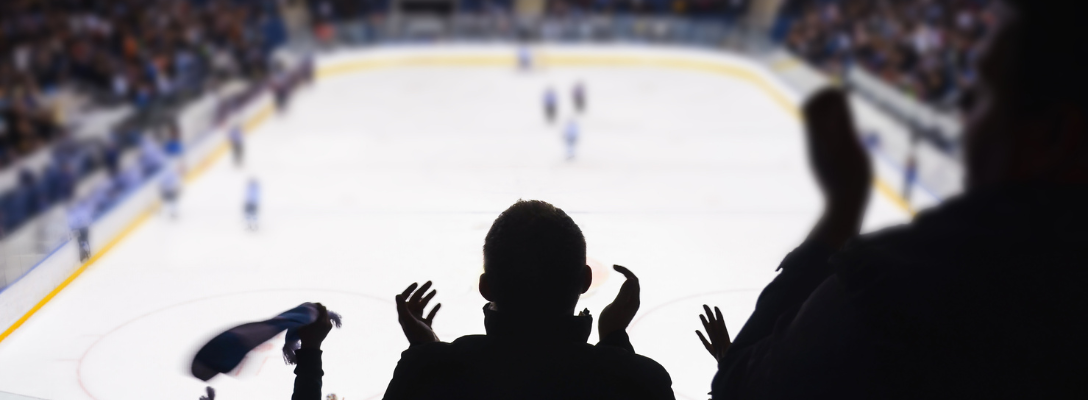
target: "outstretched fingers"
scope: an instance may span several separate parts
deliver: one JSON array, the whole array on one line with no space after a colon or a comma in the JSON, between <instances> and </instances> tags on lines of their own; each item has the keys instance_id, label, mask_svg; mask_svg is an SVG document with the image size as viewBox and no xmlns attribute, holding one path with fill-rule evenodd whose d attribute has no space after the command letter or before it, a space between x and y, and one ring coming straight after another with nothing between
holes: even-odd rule
<instances>
[{"instance_id":1,"label":"outstretched fingers","mask_svg":"<svg viewBox=\"0 0 1088 400\"><path fill-rule=\"evenodd\" d=\"M712 355L714 355L714 349L711 343L706 339L701 331L697 330L695 332L704 346L705 349Z\"/></svg>"},{"instance_id":2,"label":"outstretched fingers","mask_svg":"<svg viewBox=\"0 0 1088 400\"><path fill-rule=\"evenodd\" d=\"M708 306L704 304L703 308L705 315L701 314L699 317L705 331L706 335L697 330L696 332L707 351L718 360L725 352L731 344L726 326L720 308L715 306L713 310Z\"/></svg>"},{"instance_id":3,"label":"outstretched fingers","mask_svg":"<svg viewBox=\"0 0 1088 400\"><path fill-rule=\"evenodd\" d=\"M720 310L717 306L714 308L717 321L717 324L716 324L727 343L729 342L729 334L726 326L724 322L724 319Z\"/></svg>"},{"instance_id":4,"label":"outstretched fingers","mask_svg":"<svg viewBox=\"0 0 1088 400\"><path fill-rule=\"evenodd\" d=\"M412 303L419 303L424 295L432 285L432 281L428 281L422 285L411 297L409 301Z\"/></svg>"},{"instance_id":5,"label":"outstretched fingers","mask_svg":"<svg viewBox=\"0 0 1088 400\"><path fill-rule=\"evenodd\" d=\"M403 301L409 297L416 288L418 285L418 283L413 283L404 290L400 295L401 300L399 301Z\"/></svg>"},{"instance_id":6,"label":"outstretched fingers","mask_svg":"<svg viewBox=\"0 0 1088 400\"><path fill-rule=\"evenodd\" d=\"M435 296L437 292L436 290L431 290L427 295L422 298L419 304L421 309L425 307Z\"/></svg>"},{"instance_id":7,"label":"outstretched fingers","mask_svg":"<svg viewBox=\"0 0 1088 400\"><path fill-rule=\"evenodd\" d=\"M424 321L430 327L432 323L434 318L438 311L441 307L441 303L437 303L435 306L427 316Z\"/></svg>"},{"instance_id":8,"label":"outstretched fingers","mask_svg":"<svg viewBox=\"0 0 1088 400\"><path fill-rule=\"evenodd\" d=\"M395 296L395 300L399 316L403 319L420 319L428 325L440 307L438 303L424 319L423 314L424 310L429 303L437 295L437 290L429 290L433 283L427 280L421 287L418 283L414 283L409 286L401 293Z\"/></svg>"}]
</instances>

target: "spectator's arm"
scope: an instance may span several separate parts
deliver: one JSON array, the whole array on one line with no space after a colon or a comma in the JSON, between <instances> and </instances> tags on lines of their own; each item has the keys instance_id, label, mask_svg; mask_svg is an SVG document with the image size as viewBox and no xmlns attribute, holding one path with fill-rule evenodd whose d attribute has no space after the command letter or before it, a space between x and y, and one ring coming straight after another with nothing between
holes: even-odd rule
<instances>
[{"instance_id":1,"label":"spectator's arm","mask_svg":"<svg viewBox=\"0 0 1088 400\"><path fill-rule=\"evenodd\" d=\"M320 346L333 326L326 307L320 303L315 303L317 310L316 321L299 329L298 333L300 338L301 348L296 351L295 385L292 400L321 400L321 391L323 371L322 367Z\"/></svg>"},{"instance_id":2,"label":"spectator's arm","mask_svg":"<svg viewBox=\"0 0 1088 400\"><path fill-rule=\"evenodd\" d=\"M426 343L413 346L402 352L401 358L396 367L384 395L383 400L413 399L414 393L419 386L429 381L427 374L428 366L435 362L435 354L431 352L436 349L435 344ZM437 344L441 346L445 344Z\"/></svg>"},{"instance_id":3,"label":"spectator's arm","mask_svg":"<svg viewBox=\"0 0 1088 400\"><path fill-rule=\"evenodd\" d=\"M297 360L296 367L294 371L296 376L294 386L294 392L292 396L292 400L321 400L322 395L321 390L323 373L321 356L323 351L315 349L298 349L296 353Z\"/></svg>"},{"instance_id":4,"label":"spectator's arm","mask_svg":"<svg viewBox=\"0 0 1088 400\"><path fill-rule=\"evenodd\" d=\"M779 268L782 272L764 289L757 302L755 310L719 361L718 372L714 379L712 396L716 399L742 397L747 392L766 386L768 354L773 353L773 336L777 330L785 329L809 296L831 273L827 260L833 252L825 245L811 240L805 242L785 257Z\"/></svg>"},{"instance_id":5,"label":"spectator's arm","mask_svg":"<svg viewBox=\"0 0 1088 400\"><path fill-rule=\"evenodd\" d=\"M810 398L815 393L835 393L838 398L885 398L894 393L880 393L879 384L880 379L871 366L876 365L879 359L873 351L875 341L879 342L851 312L851 305L843 283L832 273L816 286L802 302L787 306L776 318L764 318L765 335L757 338L754 332L741 332L743 346L730 347L722 358L712 386L714 399L775 398Z\"/></svg>"},{"instance_id":6,"label":"spectator's arm","mask_svg":"<svg viewBox=\"0 0 1088 400\"><path fill-rule=\"evenodd\" d=\"M825 279L831 275L831 268L828 261L833 252L832 248L817 241L808 240L786 256L779 267L780 273L762 292L758 299L755 310L736 337L726 354L727 358L730 352L738 351L770 335L777 321L788 313L794 312Z\"/></svg>"}]
</instances>

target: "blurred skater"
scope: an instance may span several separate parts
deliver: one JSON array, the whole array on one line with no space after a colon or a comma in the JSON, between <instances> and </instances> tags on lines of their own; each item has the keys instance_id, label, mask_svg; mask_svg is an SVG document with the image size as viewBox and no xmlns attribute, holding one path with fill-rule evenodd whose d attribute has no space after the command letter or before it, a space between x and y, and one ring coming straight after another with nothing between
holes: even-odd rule
<instances>
[{"instance_id":1,"label":"blurred skater","mask_svg":"<svg viewBox=\"0 0 1088 400\"><path fill-rule=\"evenodd\" d=\"M170 217L174 219L178 218L178 207L177 203L181 188L181 166L172 168L168 167L164 172L161 182L161 193L164 210Z\"/></svg>"},{"instance_id":2,"label":"blurred skater","mask_svg":"<svg viewBox=\"0 0 1088 400\"><path fill-rule=\"evenodd\" d=\"M917 162L916 155L921 136L917 134L911 134L911 146L904 167L904 178L902 190L902 197L906 204L910 205L911 194L916 183L918 171L917 170Z\"/></svg>"},{"instance_id":3,"label":"blurred skater","mask_svg":"<svg viewBox=\"0 0 1088 400\"><path fill-rule=\"evenodd\" d=\"M558 113L558 98L555 89L550 87L545 92L543 100L544 106L544 111L546 120L549 125L554 124L556 118Z\"/></svg>"},{"instance_id":4,"label":"blurred skater","mask_svg":"<svg viewBox=\"0 0 1088 400\"><path fill-rule=\"evenodd\" d=\"M91 211L88 205L73 202L69 205L68 214L68 223L73 237L76 241L78 252L80 262L85 262L90 259L89 228L91 221Z\"/></svg>"},{"instance_id":5,"label":"blurred skater","mask_svg":"<svg viewBox=\"0 0 1088 400\"><path fill-rule=\"evenodd\" d=\"M575 85L572 92L572 99L576 112L580 114L585 113L587 106L586 92L583 83L579 81Z\"/></svg>"},{"instance_id":6,"label":"blurred skater","mask_svg":"<svg viewBox=\"0 0 1088 400\"><path fill-rule=\"evenodd\" d=\"M241 127L235 126L229 130L228 134L236 167L242 166L244 157L244 136Z\"/></svg>"},{"instance_id":7,"label":"blurred skater","mask_svg":"<svg viewBox=\"0 0 1088 400\"><path fill-rule=\"evenodd\" d=\"M290 70L280 63L276 63L275 72L271 81L275 104L277 113L281 115L286 114L292 93L294 82L294 75Z\"/></svg>"},{"instance_id":8,"label":"blurred skater","mask_svg":"<svg viewBox=\"0 0 1088 400\"><path fill-rule=\"evenodd\" d=\"M258 216L259 204L261 195L260 184L255 178L251 178L248 183L246 188L244 210L247 229L252 230L256 230L258 226Z\"/></svg>"},{"instance_id":9,"label":"blurred skater","mask_svg":"<svg viewBox=\"0 0 1088 400\"><path fill-rule=\"evenodd\" d=\"M917 162L914 153L911 153L908 157L904 170L904 181L902 191L902 199L909 205L910 203L912 191L917 181Z\"/></svg>"},{"instance_id":10,"label":"blurred skater","mask_svg":"<svg viewBox=\"0 0 1088 400\"><path fill-rule=\"evenodd\" d=\"M206 390L206 394L205 396L201 396L199 400L215 400L215 392L213 388L209 386L204 390Z\"/></svg>"},{"instance_id":11,"label":"blurred skater","mask_svg":"<svg viewBox=\"0 0 1088 400\"><path fill-rule=\"evenodd\" d=\"M530 72L533 67L533 59L532 54L530 50L527 46L521 46L518 51L518 63L519 69L523 72Z\"/></svg>"},{"instance_id":12,"label":"blurred skater","mask_svg":"<svg viewBox=\"0 0 1088 400\"><path fill-rule=\"evenodd\" d=\"M564 131L564 137L566 145L567 154L566 156L567 160L572 160L575 156L575 149L578 138L580 134L580 130L576 120L572 119L568 123Z\"/></svg>"}]
</instances>

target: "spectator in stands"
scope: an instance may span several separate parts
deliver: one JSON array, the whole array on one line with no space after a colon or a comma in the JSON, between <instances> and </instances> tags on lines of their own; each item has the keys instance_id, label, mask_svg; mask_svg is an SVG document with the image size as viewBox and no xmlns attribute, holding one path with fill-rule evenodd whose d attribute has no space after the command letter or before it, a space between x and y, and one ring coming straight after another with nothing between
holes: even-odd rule
<instances>
[{"instance_id":1,"label":"spectator in stands","mask_svg":"<svg viewBox=\"0 0 1088 400\"><path fill-rule=\"evenodd\" d=\"M115 135L109 135L102 145L101 155L103 163L109 176L112 178L117 176L119 169L121 150L116 138Z\"/></svg>"},{"instance_id":2,"label":"spectator in stands","mask_svg":"<svg viewBox=\"0 0 1088 400\"><path fill-rule=\"evenodd\" d=\"M880 2L865 0L797 0L786 6L783 15L792 22L785 44L797 54L833 74L838 75L850 66L862 67L926 102L952 107L965 88L973 84L976 74L972 67L976 54L974 49L986 33L992 0L951 0L947 1L901 0Z\"/></svg>"},{"instance_id":3,"label":"spectator in stands","mask_svg":"<svg viewBox=\"0 0 1088 400\"><path fill-rule=\"evenodd\" d=\"M806 241L783 260L780 274L760 295L755 311L731 344L719 315L707 319L710 347L720 363L713 385L714 398L1088 398L1086 326L1083 316L1088 312L1088 212L1088 86L1083 2L1004 0L996 7L997 22L980 55L978 100L969 120L966 136L966 193L918 216L912 224L857 238L870 187L869 163L856 138L844 94L832 91L820 94L804 107L812 166L827 201L825 213Z\"/></svg>"},{"instance_id":4,"label":"spectator in stands","mask_svg":"<svg viewBox=\"0 0 1088 400\"><path fill-rule=\"evenodd\" d=\"M284 35L265 40L265 33L282 31L278 19L269 16L265 2L154 0L59 0L54 1L0 1L0 88L0 167L47 144L57 132L56 115L47 105L55 94L66 89L84 89L106 105L113 98L131 102L141 109L151 109L157 104L199 92L215 74L230 74L236 70L218 68L239 65L246 78L262 77L270 49L285 40Z\"/></svg>"},{"instance_id":5,"label":"spectator in stands","mask_svg":"<svg viewBox=\"0 0 1088 400\"><path fill-rule=\"evenodd\" d=\"M672 399L671 378L659 364L635 353L625 331L639 306L639 285L636 277L624 267L615 266L627 278L615 301L601 312L598 329L601 340L595 347L586 343L592 329L592 319L587 310L573 316L579 296L590 288L592 271L585 263L585 240L578 226L561 210L543 201L519 201L501 214L495 221L486 237L484 247L484 271L479 280L479 292L490 302L483 308L486 334L465 336L450 343L440 342L430 327L438 305L424 318L424 309L435 294L427 283L417 290L415 283L396 298L400 321L411 347L403 353L385 395L385 399L428 399L451 398L493 399L529 398L552 399ZM313 399L320 395L320 379L320 352L305 356L300 349L296 385L296 400ZM311 393L311 397L299 397L300 391ZM303 349L308 346L303 336Z\"/></svg>"}]
</instances>

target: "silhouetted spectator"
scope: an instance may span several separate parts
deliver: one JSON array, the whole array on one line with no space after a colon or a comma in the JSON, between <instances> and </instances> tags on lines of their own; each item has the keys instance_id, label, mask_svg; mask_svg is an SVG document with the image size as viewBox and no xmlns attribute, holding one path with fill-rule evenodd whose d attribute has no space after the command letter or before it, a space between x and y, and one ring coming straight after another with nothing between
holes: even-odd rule
<instances>
[{"instance_id":1,"label":"silhouetted spectator","mask_svg":"<svg viewBox=\"0 0 1088 400\"><path fill-rule=\"evenodd\" d=\"M385 394L385 399L673 399L670 376L658 363L635 353L625 331L639 307L639 287L637 278L624 267L614 266L626 279L615 301L602 311L598 328L601 341L596 347L587 343L593 321L587 310L573 316L579 296L590 288L592 271L586 264L585 240L578 226L561 210L543 201L519 201L498 217L486 237L484 247L484 271L479 280L479 291L488 302L483 309L486 334L464 336L450 343L440 342L430 327L440 303L424 318L424 309L436 293L429 282L418 288L415 283L396 297L401 326L410 344L399 362ZM300 389L320 396L320 352L303 353L300 349L296 383L296 400L318 399L297 396ZM300 380L309 383L299 387Z\"/></svg>"},{"instance_id":2,"label":"silhouetted spectator","mask_svg":"<svg viewBox=\"0 0 1088 400\"><path fill-rule=\"evenodd\" d=\"M1006 0L997 11L998 21L979 62L981 91L966 132L966 193L918 216L911 224L856 238L869 193L870 168L854 131L844 95L833 91L820 94L804 107L813 169L827 200L826 211L806 242L783 259L780 275L764 289L751 317L731 345L719 315L709 317L710 350L721 358L712 396L731 399L834 398L1088 398L1086 351L1088 296L1088 132L1088 78L1084 72L1088 58L1082 2Z\"/></svg>"},{"instance_id":3,"label":"silhouetted spectator","mask_svg":"<svg viewBox=\"0 0 1088 400\"><path fill-rule=\"evenodd\" d=\"M469 335L450 343L438 342L429 326L435 311L423 318L423 309L435 292L425 296L429 283L417 290L414 284L398 297L398 309L402 326L412 346L404 352L385 395L385 399L416 399L445 398L452 393L459 397L480 399L519 398L672 399L671 379L661 366L649 359L635 354L625 331L638 307L638 279L623 267L615 267L628 278L616 301L602 311L599 329L601 343L595 347L586 343L592 326L592 319L587 310L576 316L572 315L580 294L589 289L592 273L585 263L585 241L578 226L561 210L541 201L521 201L512 206L497 218L484 242L484 272L480 279L480 293L490 301L484 308L486 335Z\"/></svg>"}]
</instances>

